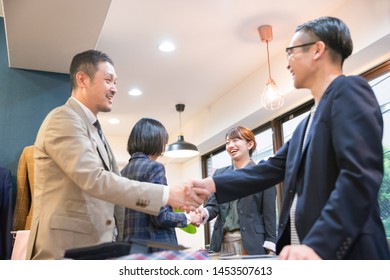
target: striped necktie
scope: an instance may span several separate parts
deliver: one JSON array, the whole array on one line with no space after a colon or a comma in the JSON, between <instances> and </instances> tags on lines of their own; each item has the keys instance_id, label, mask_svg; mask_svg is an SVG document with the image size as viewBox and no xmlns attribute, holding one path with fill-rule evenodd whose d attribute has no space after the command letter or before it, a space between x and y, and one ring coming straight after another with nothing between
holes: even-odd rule
<instances>
[{"instance_id":1,"label":"striped necktie","mask_svg":"<svg viewBox=\"0 0 390 280\"><path fill-rule=\"evenodd\" d=\"M290 231L291 240L291 244L300 244L300 243L296 229L295 222L295 215L297 202L298 198L298 194L296 192L290 210L290 227L291 233ZM313 106L311 109L309 118L307 126L305 132L303 140L302 148L302 152L303 152L306 142L308 133L310 129L314 115L316 110L316 106Z\"/></svg>"}]
</instances>

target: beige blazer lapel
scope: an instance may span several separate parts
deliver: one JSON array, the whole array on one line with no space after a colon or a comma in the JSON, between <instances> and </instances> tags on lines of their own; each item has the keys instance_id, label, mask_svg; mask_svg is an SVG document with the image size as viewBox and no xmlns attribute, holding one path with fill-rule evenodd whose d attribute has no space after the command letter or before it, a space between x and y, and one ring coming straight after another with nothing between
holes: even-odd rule
<instances>
[{"instance_id":1,"label":"beige blazer lapel","mask_svg":"<svg viewBox=\"0 0 390 280\"><path fill-rule=\"evenodd\" d=\"M120 172L117 163L115 159L115 157L110 145L106 139L106 150L109 161L110 166L109 164L110 171L112 171L118 175L120 175Z\"/></svg>"},{"instance_id":2,"label":"beige blazer lapel","mask_svg":"<svg viewBox=\"0 0 390 280\"><path fill-rule=\"evenodd\" d=\"M108 149L106 149L102 140L100 137L96 128L89 120L85 113L78 103L71 98L68 101L68 103L71 107L83 120L87 125L91 139L96 143L99 155L103 162L106 170L112 170L112 164L110 160L111 157L112 159L112 154L108 154L111 153L111 148L109 148L109 146L108 142L106 142L107 148ZM104 134L103 132L103 137L105 137Z\"/></svg>"},{"instance_id":3,"label":"beige blazer lapel","mask_svg":"<svg viewBox=\"0 0 390 280\"><path fill-rule=\"evenodd\" d=\"M91 128L95 130L96 130L95 133L92 134L93 139L97 145L99 155L103 161L105 166L106 170L112 170L112 166L110 158L112 158L109 151L110 149L108 144L106 141L106 147L104 145L103 141L101 140L99 135L95 127Z\"/></svg>"}]
</instances>

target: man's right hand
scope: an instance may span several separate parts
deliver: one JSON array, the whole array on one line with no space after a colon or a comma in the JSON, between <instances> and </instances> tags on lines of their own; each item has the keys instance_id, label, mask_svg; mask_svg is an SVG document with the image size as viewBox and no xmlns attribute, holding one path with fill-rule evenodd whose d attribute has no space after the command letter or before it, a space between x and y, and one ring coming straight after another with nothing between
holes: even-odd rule
<instances>
[{"instance_id":1,"label":"man's right hand","mask_svg":"<svg viewBox=\"0 0 390 280\"><path fill-rule=\"evenodd\" d=\"M216 192L216 187L213 179L211 178L213 177L208 177L204 179L194 179L190 180L189 185L191 187L194 192L199 193L197 192L202 193L203 191L201 190L207 190L210 194Z\"/></svg>"},{"instance_id":2,"label":"man's right hand","mask_svg":"<svg viewBox=\"0 0 390 280\"><path fill-rule=\"evenodd\" d=\"M201 188L193 189L191 183L188 182L180 186L181 185L174 186L170 186L169 191L168 205L172 206L174 209L177 208L181 209L187 212L194 211L201 205L205 202L210 195L210 193L207 189Z\"/></svg>"}]
</instances>

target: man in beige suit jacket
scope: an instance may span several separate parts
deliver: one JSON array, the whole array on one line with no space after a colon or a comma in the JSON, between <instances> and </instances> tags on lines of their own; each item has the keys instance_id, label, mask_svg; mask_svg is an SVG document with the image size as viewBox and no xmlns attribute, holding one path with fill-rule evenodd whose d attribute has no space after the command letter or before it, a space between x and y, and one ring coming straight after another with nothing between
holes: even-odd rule
<instances>
[{"instance_id":1,"label":"man in beige suit jacket","mask_svg":"<svg viewBox=\"0 0 390 280\"><path fill-rule=\"evenodd\" d=\"M26 256L27 259L62 259L66 249L90 246L112 241L115 227L114 205L120 205L150 214L157 214L163 205L168 204L175 208L187 206L187 210L199 206L210 193L206 192L199 194L184 189L179 186L171 187L134 181L121 177L112 151L104 136L100 137L97 129L94 125L99 112L109 112L116 92L116 75L112 60L104 53L92 49L76 55L71 62L70 77L72 89L72 96L65 104L51 111L42 123L35 142L35 181L33 218Z\"/></svg>"}]
</instances>

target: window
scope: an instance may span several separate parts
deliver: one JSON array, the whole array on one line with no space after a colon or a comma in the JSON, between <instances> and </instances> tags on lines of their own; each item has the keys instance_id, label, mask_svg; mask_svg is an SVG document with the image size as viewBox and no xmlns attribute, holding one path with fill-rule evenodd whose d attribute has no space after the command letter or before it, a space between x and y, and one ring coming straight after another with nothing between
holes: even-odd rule
<instances>
[{"instance_id":1,"label":"window","mask_svg":"<svg viewBox=\"0 0 390 280\"><path fill-rule=\"evenodd\" d=\"M253 161L257 163L261 160L266 159L274 154L272 136L272 128L268 128L264 130L264 131L256 133L256 131L254 131L256 141L257 145L256 149L252 156Z\"/></svg>"},{"instance_id":2,"label":"window","mask_svg":"<svg viewBox=\"0 0 390 280\"><path fill-rule=\"evenodd\" d=\"M369 79L369 83L374 91L381 108L384 124L383 140L382 141L384 156L384 176L379 194L379 203L382 222L383 222L388 240L390 240L390 97L389 93L390 83L390 61L387 62L362 75L368 79Z\"/></svg>"}]
</instances>

